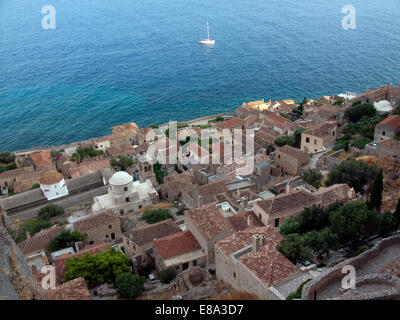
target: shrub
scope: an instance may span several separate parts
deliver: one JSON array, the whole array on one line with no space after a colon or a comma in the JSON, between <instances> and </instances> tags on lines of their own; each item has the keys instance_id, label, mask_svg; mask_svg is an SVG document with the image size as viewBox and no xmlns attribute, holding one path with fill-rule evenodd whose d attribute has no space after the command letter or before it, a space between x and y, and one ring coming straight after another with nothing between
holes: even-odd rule
<instances>
[{"instance_id":1,"label":"shrub","mask_svg":"<svg viewBox=\"0 0 400 320\"><path fill-rule=\"evenodd\" d=\"M375 116L377 112L374 106L375 105L373 105L369 103L365 103L367 104L353 105L346 110L345 113L345 118L351 122L356 122L358 121L365 116L370 117L371 117Z\"/></svg>"},{"instance_id":2,"label":"shrub","mask_svg":"<svg viewBox=\"0 0 400 320\"><path fill-rule=\"evenodd\" d=\"M144 288L145 278L134 275L130 273L122 273L116 277L115 282L116 287L119 298L128 299L134 299L142 294Z\"/></svg>"},{"instance_id":3,"label":"shrub","mask_svg":"<svg viewBox=\"0 0 400 320\"><path fill-rule=\"evenodd\" d=\"M315 169L310 169L305 171L304 171L302 175L302 179L308 183L316 188L319 188L321 185L322 175L319 170Z\"/></svg>"},{"instance_id":4,"label":"shrub","mask_svg":"<svg viewBox=\"0 0 400 320\"><path fill-rule=\"evenodd\" d=\"M145 211L141 218L141 220L143 220L150 224L153 224L161 221L166 220L170 218L172 219L172 215L170 214L168 210L164 209L157 209L153 210L149 210Z\"/></svg>"},{"instance_id":5,"label":"shrub","mask_svg":"<svg viewBox=\"0 0 400 320\"><path fill-rule=\"evenodd\" d=\"M66 248L73 246L75 242L82 241L86 239L86 236L76 231L72 232L68 230L64 230L59 233L50 243L48 247L48 251L52 252Z\"/></svg>"},{"instance_id":6,"label":"shrub","mask_svg":"<svg viewBox=\"0 0 400 320\"><path fill-rule=\"evenodd\" d=\"M301 299L302 297L302 290L305 285L313 279L308 279L300 285L296 291L290 294L289 295L286 299L286 300Z\"/></svg>"},{"instance_id":7,"label":"shrub","mask_svg":"<svg viewBox=\"0 0 400 320\"><path fill-rule=\"evenodd\" d=\"M53 204L50 204L46 206L41 208L38 213L38 219L41 220L50 220L50 218L61 215L65 213L65 210L61 207L57 205Z\"/></svg>"},{"instance_id":8,"label":"shrub","mask_svg":"<svg viewBox=\"0 0 400 320\"><path fill-rule=\"evenodd\" d=\"M170 283L171 281L175 279L176 275L176 273L175 269L171 268L170 268L163 270L157 273L158 276L161 282L161 283L166 284Z\"/></svg>"},{"instance_id":9,"label":"shrub","mask_svg":"<svg viewBox=\"0 0 400 320\"><path fill-rule=\"evenodd\" d=\"M370 143L371 141L370 139L363 137L359 137L352 141L351 145L360 149L364 149L366 144Z\"/></svg>"}]
</instances>

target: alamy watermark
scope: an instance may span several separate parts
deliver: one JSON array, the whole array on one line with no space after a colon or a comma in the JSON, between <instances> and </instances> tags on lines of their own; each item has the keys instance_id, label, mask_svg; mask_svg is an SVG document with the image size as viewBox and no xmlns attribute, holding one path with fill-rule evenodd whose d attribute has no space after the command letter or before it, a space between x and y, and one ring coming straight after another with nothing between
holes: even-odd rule
<instances>
[{"instance_id":1,"label":"alamy watermark","mask_svg":"<svg viewBox=\"0 0 400 320\"><path fill-rule=\"evenodd\" d=\"M342 20L342 27L344 30L355 29L357 28L356 23L356 10L354 6L350 5L347 5L342 8L342 14L346 14L345 15Z\"/></svg>"},{"instance_id":2,"label":"alamy watermark","mask_svg":"<svg viewBox=\"0 0 400 320\"><path fill-rule=\"evenodd\" d=\"M346 276L344 276L341 283L342 289L346 290L351 289L356 289L356 270L354 266L350 265L344 265L342 269L342 274L346 274Z\"/></svg>"},{"instance_id":3,"label":"alamy watermark","mask_svg":"<svg viewBox=\"0 0 400 320\"><path fill-rule=\"evenodd\" d=\"M56 10L54 6L50 5L44 5L42 9L42 14L46 15L42 18L42 28L45 30L52 30L56 29Z\"/></svg>"}]
</instances>

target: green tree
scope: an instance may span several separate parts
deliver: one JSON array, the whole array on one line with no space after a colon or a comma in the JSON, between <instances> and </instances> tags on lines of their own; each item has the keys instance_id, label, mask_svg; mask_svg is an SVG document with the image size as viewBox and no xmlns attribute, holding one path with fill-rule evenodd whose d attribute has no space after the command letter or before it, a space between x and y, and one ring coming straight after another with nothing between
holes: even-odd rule
<instances>
[{"instance_id":1,"label":"green tree","mask_svg":"<svg viewBox=\"0 0 400 320\"><path fill-rule=\"evenodd\" d=\"M326 183L327 187L328 186L339 183L347 183L349 186L354 188L356 192L363 192L363 188L367 183L375 178L378 172L378 169L369 165L363 161L359 160L352 160L348 161L344 161L338 165L332 168L329 174Z\"/></svg>"},{"instance_id":2,"label":"green tree","mask_svg":"<svg viewBox=\"0 0 400 320\"><path fill-rule=\"evenodd\" d=\"M50 218L61 215L65 213L65 210L61 207L55 204L50 204L41 208L38 213L38 219L41 220L50 220Z\"/></svg>"},{"instance_id":3,"label":"green tree","mask_svg":"<svg viewBox=\"0 0 400 320\"><path fill-rule=\"evenodd\" d=\"M390 235L395 231L397 230L398 226L397 220L395 215L389 211L385 211L379 218L379 235L383 237L386 237Z\"/></svg>"},{"instance_id":4,"label":"green tree","mask_svg":"<svg viewBox=\"0 0 400 320\"><path fill-rule=\"evenodd\" d=\"M294 264L308 260L312 258L312 252L311 248L307 246L306 239L299 234L293 233L294 234L289 234L284 237L281 242L279 246L277 247L280 252Z\"/></svg>"},{"instance_id":5,"label":"green tree","mask_svg":"<svg viewBox=\"0 0 400 320\"><path fill-rule=\"evenodd\" d=\"M164 181L164 177L168 175L168 172L162 170L162 168L161 164L157 161L153 166L154 172L156 176L156 179L159 184L162 184Z\"/></svg>"},{"instance_id":6,"label":"green tree","mask_svg":"<svg viewBox=\"0 0 400 320\"><path fill-rule=\"evenodd\" d=\"M131 273L122 273L116 277L115 282L116 287L119 298L128 299L133 299L141 295L143 291L144 287L145 279L144 277L140 277Z\"/></svg>"},{"instance_id":7,"label":"green tree","mask_svg":"<svg viewBox=\"0 0 400 320\"><path fill-rule=\"evenodd\" d=\"M278 137L275 141L275 145L278 145L276 146L281 147L285 145L294 146L295 146L296 142L296 140L294 136L281 136L283 137Z\"/></svg>"},{"instance_id":8,"label":"green tree","mask_svg":"<svg viewBox=\"0 0 400 320\"><path fill-rule=\"evenodd\" d=\"M304 171L302 175L302 179L308 183L316 188L319 188L321 185L322 175L318 169L309 169L305 171Z\"/></svg>"},{"instance_id":9,"label":"green tree","mask_svg":"<svg viewBox=\"0 0 400 320\"><path fill-rule=\"evenodd\" d=\"M8 151L2 151L4 152L0 152L0 162L7 164L12 163L14 163L16 158L15 154L12 153Z\"/></svg>"},{"instance_id":10,"label":"green tree","mask_svg":"<svg viewBox=\"0 0 400 320\"><path fill-rule=\"evenodd\" d=\"M370 200L368 203L369 210L374 208L378 211L379 211L382 204L383 183L383 175L382 168L377 175L371 187L371 191Z\"/></svg>"},{"instance_id":11,"label":"green tree","mask_svg":"<svg viewBox=\"0 0 400 320\"><path fill-rule=\"evenodd\" d=\"M175 279L176 275L176 273L175 269L171 268L170 268L157 272L157 274L161 282L161 283L166 284L170 283L171 281Z\"/></svg>"},{"instance_id":12,"label":"green tree","mask_svg":"<svg viewBox=\"0 0 400 320\"><path fill-rule=\"evenodd\" d=\"M333 233L337 235L340 244L348 244L353 248L357 249L361 242L377 232L377 226L373 229L368 231L368 223L376 217L376 210L369 210L365 202L361 201L355 201L357 202L348 203L340 208L340 209L331 213L329 218L330 220L330 227Z\"/></svg>"},{"instance_id":13,"label":"green tree","mask_svg":"<svg viewBox=\"0 0 400 320\"><path fill-rule=\"evenodd\" d=\"M345 118L351 122L356 122L358 121L365 116L369 117L370 118L376 115L377 112L374 106L375 105L373 105L369 103L365 103L367 104L354 105L348 108L345 112Z\"/></svg>"},{"instance_id":14,"label":"green tree","mask_svg":"<svg viewBox=\"0 0 400 320\"><path fill-rule=\"evenodd\" d=\"M86 239L86 236L76 231L71 232L70 230L65 230L63 231L62 231L52 240L48 246L48 251L52 252L66 248L73 246L75 242L82 241Z\"/></svg>"},{"instance_id":15,"label":"green tree","mask_svg":"<svg viewBox=\"0 0 400 320\"><path fill-rule=\"evenodd\" d=\"M398 228L400 225L400 199L399 197L397 204L394 214L397 224Z\"/></svg>"},{"instance_id":16,"label":"green tree","mask_svg":"<svg viewBox=\"0 0 400 320\"><path fill-rule=\"evenodd\" d=\"M118 159L120 160L115 159L111 159L110 164L111 162L111 166L116 167L120 167L121 170L125 171L125 170L133 165L133 159L130 157L124 156L122 156Z\"/></svg>"},{"instance_id":17,"label":"green tree","mask_svg":"<svg viewBox=\"0 0 400 320\"><path fill-rule=\"evenodd\" d=\"M121 274L129 272L131 263L129 259L122 253L111 247L109 247L106 251L95 255L88 254L80 259L76 258L67 259L66 264L66 271L63 278L63 283L79 277L83 277L88 285L92 286L104 283L114 283L116 278Z\"/></svg>"},{"instance_id":18,"label":"green tree","mask_svg":"<svg viewBox=\"0 0 400 320\"><path fill-rule=\"evenodd\" d=\"M165 220L172 218L172 216L167 209L156 209L152 210L149 210L145 211L141 218L141 220L143 220L150 224L152 224Z\"/></svg>"}]
</instances>

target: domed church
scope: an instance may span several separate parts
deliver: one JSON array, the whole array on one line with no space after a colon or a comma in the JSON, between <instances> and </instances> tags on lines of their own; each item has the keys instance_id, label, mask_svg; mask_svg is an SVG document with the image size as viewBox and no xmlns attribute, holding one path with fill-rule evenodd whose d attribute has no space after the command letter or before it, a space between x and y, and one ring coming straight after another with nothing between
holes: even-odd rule
<instances>
[{"instance_id":1,"label":"domed church","mask_svg":"<svg viewBox=\"0 0 400 320\"><path fill-rule=\"evenodd\" d=\"M158 201L158 194L149 179L143 182L137 181L133 181L133 177L125 171L119 171L110 178L109 183L108 193L105 195L95 197L92 209L93 213L96 214L110 210L114 213L122 215L128 213L137 211L144 207L148 206Z\"/></svg>"}]
</instances>

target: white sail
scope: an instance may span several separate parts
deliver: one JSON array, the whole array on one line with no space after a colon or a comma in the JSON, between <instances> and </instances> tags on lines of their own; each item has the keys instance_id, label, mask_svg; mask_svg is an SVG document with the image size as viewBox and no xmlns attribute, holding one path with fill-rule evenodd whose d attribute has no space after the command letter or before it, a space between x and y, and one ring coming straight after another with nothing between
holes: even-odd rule
<instances>
[{"instance_id":1,"label":"white sail","mask_svg":"<svg viewBox=\"0 0 400 320\"><path fill-rule=\"evenodd\" d=\"M209 45L213 45L215 44L215 40L211 40L210 37L209 31L209 27L208 20L206 24L207 26L207 39L204 39L200 40L201 45L202 44Z\"/></svg>"}]
</instances>

